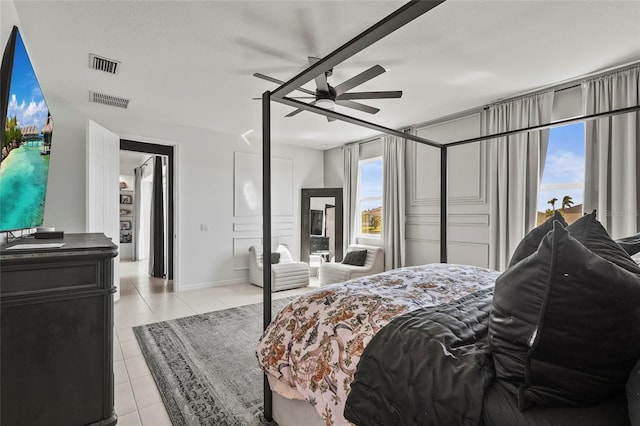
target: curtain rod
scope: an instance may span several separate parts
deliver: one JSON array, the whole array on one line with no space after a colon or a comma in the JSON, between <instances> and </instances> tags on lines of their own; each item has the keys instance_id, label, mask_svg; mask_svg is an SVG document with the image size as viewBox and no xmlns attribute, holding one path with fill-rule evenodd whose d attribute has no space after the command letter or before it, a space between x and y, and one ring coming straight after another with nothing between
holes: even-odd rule
<instances>
[{"instance_id":1,"label":"curtain rod","mask_svg":"<svg viewBox=\"0 0 640 426\"><path fill-rule=\"evenodd\" d=\"M356 141L348 142L340 146L341 147L354 144L364 144L374 142L380 139L386 135L388 135L384 133L383 133L378 134L378 135L360 140ZM399 131L405 133L407 133L411 131L411 127L407 127L409 128L400 129Z\"/></svg>"},{"instance_id":2,"label":"curtain rod","mask_svg":"<svg viewBox=\"0 0 640 426\"><path fill-rule=\"evenodd\" d=\"M495 139L520 133L532 131L543 130L562 126L568 124L584 121L588 121L611 116L636 112L640 111L640 105L634 105L636 106L627 107L600 113L596 113L584 116L566 119L550 123L522 128L489 135L471 138L448 143L443 143L443 147L452 147L477 142L490 139Z\"/></svg>"},{"instance_id":3,"label":"curtain rod","mask_svg":"<svg viewBox=\"0 0 640 426\"><path fill-rule=\"evenodd\" d=\"M571 89L580 86L582 82L614 72L620 71L640 65L640 60L636 60L619 66L607 68L607 69L583 75L579 77L545 86L509 97L498 99L487 104L451 114L432 120L419 123L413 126L415 129L432 126L465 117L482 111L493 105L536 93L551 90L557 93L562 91ZM349 142L353 144L358 142Z\"/></svg>"},{"instance_id":4,"label":"curtain rod","mask_svg":"<svg viewBox=\"0 0 640 426\"><path fill-rule=\"evenodd\" d=\"M583 82L614 72L617 72L640 65L640 60L636 60L631 62L582 75L576 78L573 78L544 86L512 96L496 100L486 105L485 108L489 106L525 96L532 95L538 93L546 92L551 90L557 92L575 87L579 87Z\"/></svg>"}]
</instances>

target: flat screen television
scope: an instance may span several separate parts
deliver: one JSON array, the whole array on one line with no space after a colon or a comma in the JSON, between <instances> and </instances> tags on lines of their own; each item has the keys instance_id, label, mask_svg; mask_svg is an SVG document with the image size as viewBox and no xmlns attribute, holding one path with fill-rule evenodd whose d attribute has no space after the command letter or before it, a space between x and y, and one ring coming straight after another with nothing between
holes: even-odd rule
<instances>
[{"instance_id":1,"label":"flat screen television","mask_svg":"<svg viewBox=\"0 0 640 426\"><path fill-rule=\"evenodd\" d=\"M12 231L40 227L43 222L53 127L53 122L17 26L13 28L3 54L0 76L0 89L1 145L2 151L0 163L0 232Z\"/></svg>"}]
</instances>

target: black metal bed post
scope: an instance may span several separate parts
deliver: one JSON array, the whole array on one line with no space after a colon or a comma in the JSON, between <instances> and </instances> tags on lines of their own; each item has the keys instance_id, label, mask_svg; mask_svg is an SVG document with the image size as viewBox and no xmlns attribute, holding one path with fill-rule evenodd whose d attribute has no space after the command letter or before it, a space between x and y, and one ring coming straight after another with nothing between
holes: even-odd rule
<instances>
[{"instance_id":1,"label":"black metal bed post","mask_svg":"<svg viewBox=\"0 0 640 426\"><path fill-rule=\"evenodd\" d=\"M263 153L262 172L263 232L263 330L267 327L271 321L272 310L271 289L271 175L271 135L270 128L271 120L270 103L271 93L267 91L262 94L262 111ZM264 416L267 422L273 421L272 414L272 395L266 374L263 377L264 411Z\"/></svg>"},{"instance_id":2,"label":"black metal bed post","mask_svg":"<svg viewBox=\"0 0 640 426\"><path fill-rule=\"evenodd\" d=\"M447 145L441 147L440 153L441 157L440 166L441 170L440 182L441 186L440 191L440 263L448 263L447 242L447 213L448 201L447 197L448 185L448 174Z\"/></svg>"}]
</instances>

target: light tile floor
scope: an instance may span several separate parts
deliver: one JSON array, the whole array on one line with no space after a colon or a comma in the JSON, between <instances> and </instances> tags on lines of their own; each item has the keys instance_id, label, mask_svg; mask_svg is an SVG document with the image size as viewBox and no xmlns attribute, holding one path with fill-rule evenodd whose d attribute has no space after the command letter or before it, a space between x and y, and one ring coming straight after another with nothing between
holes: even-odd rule
<instances>
[{"instance_id":1,"label":"light tile floor","mask_svg":"<svg viewBox=\"0 0 640 426\"><path fill-rule=\"evenodd\" d=\"M140 350L133 332L135 326L244 305L262 302L262 288L246 283L177 293L173 293L173 282L148 276L148 262L122 261L120 265L120 298L114 305L114 365L115 387L115 410L118 416L118 426L140 425L149 426L172 426L157 388ZM317 279L312 277L310 287L289 290L273 293L273 298L282 298L304 293L318 286Z\"/></svg>"}]
</instances>

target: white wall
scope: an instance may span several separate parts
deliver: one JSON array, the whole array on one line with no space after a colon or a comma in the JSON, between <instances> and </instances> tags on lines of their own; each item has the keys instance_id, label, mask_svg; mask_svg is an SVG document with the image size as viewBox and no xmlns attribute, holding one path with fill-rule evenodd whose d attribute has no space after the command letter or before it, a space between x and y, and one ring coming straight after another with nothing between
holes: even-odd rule
<instances>
[{"instance_id":1,"label":"white wall","mask_svg":"<svg viewBox=\"0 0 640 426\"><path fill-rule=\"evenodd\" d=\"M179 241L176 247L177 271L181 291L195 288L243 282L248 281L248 270L234 267L234 238L238 236L238 231L234 231L233 200L234 151L261 153L261 146L248 146L239 136L213 132L209 130L172 126L159 123L153 126L141 127L135 135L119 133L117 128L110 129L122 137L145 142L175 140L177 151L176 211L178 222L176 231ZM59 108L51 112L56 121L54 145L50 161L50 173L45 216L45 224L70 232L85 232L85 144L84 123L88 119L70 108ZM290 239L292 252L295 258L299 253L299 195L301 187L322 187L324 179L323 168L316 165L323 163L323 151L294 147L273 145L272 150L273 156L291 159L293 163L293 199L294 213ZM209 224L209 231L200 231L200 224Z\"/></svg>"},{"instance_id":2,"label":"white wall","mask_svg":"<svg viewBox=\"0 0 640 426\"><path fill-rule=\"evenodd\" d=\"M486 162L486 152L483 142L448 148L448 262L467 264L488 267L489 227L489 207L487 195ZM440 262L440 154L439 149L411 142L407 146L406 241L407 265ZM448 142L480 136L480 114L473 114L468 116L417 129L418 136L440 142Z\"/></svg>"},{"instance_id":3,"label":"white wall","mask_svg":"<svg viewBox=\"0 0 640 426\"><path fill-rule=\"evenodd\" d=\"M342 188L343 186L344 167L343 156L343 147L339 147L324 151L324 187L329 188Z\"/></svg>"},{"instance_id":4,"label":"white wall","mask_svg":"<svg viewBox=\"0 0 640 426\"><path fill-rule=\"evenodd\" d=\"M18 18L14 3L11 1L0 1L0 42L1 46L0 48L3 52L11 32L13 25L20 27Z\"/></svg>"}]
</instances>

